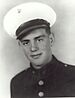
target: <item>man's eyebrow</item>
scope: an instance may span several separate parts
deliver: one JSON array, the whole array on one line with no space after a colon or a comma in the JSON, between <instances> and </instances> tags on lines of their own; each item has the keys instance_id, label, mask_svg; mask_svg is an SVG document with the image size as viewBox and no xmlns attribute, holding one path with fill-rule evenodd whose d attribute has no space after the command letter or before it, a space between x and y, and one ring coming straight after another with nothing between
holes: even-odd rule
<instances>
[{"instance_id":1,"label":"man's eyebrow","mask_svg":"<svg viewBox=\"0 0 75 98\"><path fill-rule=\"evenodd\" d=\"M25 42L26 40L26 42L30 40L26 39L25 40L21 40L21 42Z\"/></svg>"},{"instance_id":2,"label":"man's eyebrow","mask_svg":"<svg viewBox=\"0 0 75 98\"><path fill-rule=\"evenodd\" d=\"M34 38L35 39L39 39L37 38L45 37L45 35L40 35Z\"/></svg>"}]
</instances>

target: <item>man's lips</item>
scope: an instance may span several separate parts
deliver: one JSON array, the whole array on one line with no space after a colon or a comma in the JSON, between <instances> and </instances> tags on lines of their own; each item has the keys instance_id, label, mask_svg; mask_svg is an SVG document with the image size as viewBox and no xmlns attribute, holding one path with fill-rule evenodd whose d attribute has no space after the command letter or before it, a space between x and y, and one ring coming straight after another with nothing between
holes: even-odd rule
<instances>
[{"instance_id":1,"label":"man's lips","mask_svg":"<svg viewBox=\"0 0 75 98\"><path fill-rule=\"evenodd\" d=\"M30 56L35 59L39 58L42 54L43 53L38 53L40 54L34 54Z\"/></svg>"}]
</instances>

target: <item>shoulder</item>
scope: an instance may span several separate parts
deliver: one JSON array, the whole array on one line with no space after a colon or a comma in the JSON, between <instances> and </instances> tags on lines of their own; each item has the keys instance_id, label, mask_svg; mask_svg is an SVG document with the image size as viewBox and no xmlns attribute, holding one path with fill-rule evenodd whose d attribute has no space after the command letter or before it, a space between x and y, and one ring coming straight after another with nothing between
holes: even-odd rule
<instances>
[{"instance_id":1,"label":"shoulder","mask_svg":"<svg viewBox=\"0 0 75 98\"><path fill-rule=\"evenodd\" d=\"M30 68L29 68L27 69L26 69L19 73L11 79L11 85L15 84L19 84L23 81L21 80L24 80L26 76L27 78L27 76L30 72Z\"/></svg>"},{"instance_id":2,"label":"shoulder","mask_svg":"<svg viewBox=\"0 0 75 98\"><path fill-rule=\"evenodd\" d=\"M54 56L55 60L54 63L60 67L61 67L67 71L70 72L75 72L75 65L68 64L61 61L55 57Z\"/></svg>"},{"instance_id":3,"label":"shoulder","mask_svg":"<svg viewBox=\"0 0 75 98\"><path fill-rule=\"evenodd\" d=\"M57 72L63 73L64 75L70 77L68 78L72 77L70 78L75 78L75 66L73 65L67 64L59 60L55 57L54 63L57 67Z\"/></svg>"}]
</instances>

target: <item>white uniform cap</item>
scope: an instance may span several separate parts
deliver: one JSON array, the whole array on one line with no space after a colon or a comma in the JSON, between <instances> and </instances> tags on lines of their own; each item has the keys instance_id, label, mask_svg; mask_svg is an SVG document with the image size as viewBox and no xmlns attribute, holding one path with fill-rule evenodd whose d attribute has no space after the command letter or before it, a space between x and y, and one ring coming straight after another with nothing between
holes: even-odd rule
<instances>
[{"instance_id":1,"label":"white uniform cap","mask_svg":"<svg viewBox=\"0 0 75 98\"><path fill-rule=\"evenodd\" d=\"M50 27L55 23L56 19L56 14L53 9L49 6L43 3L37 2L27 2L29 3L24 3L19 5L15 7L10 10L9 11L5 16L4 19L3 23L4 27L4 28L9 35L14 38L16 38L16 33L15 35L16 31L20 25L26 22L32 20L36 19L40 18L38 19L43 19L49 22L50 23Z\"/></svg>"}]
</instances>

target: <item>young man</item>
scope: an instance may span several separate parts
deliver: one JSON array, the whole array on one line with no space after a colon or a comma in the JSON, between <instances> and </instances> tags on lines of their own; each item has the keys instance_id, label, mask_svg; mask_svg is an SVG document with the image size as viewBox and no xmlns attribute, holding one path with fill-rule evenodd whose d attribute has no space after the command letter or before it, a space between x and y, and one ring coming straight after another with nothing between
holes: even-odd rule
<instances>
[{"instance_id":1,"label":"young man","mask_svg":"<svg viewBox=\"0 0 75 98\"><path fill-rule=\"evenodd\" d=\"M16 18L17 16L15 23L17 21L19 21L16 27L16 39L18 40L19 44L22 48L24 52L24 53L30 62L30 67L27 69L23 71L14 77L11 82L11 98L29 98L48 97L52 97L71 96L75 96L75 67L69 65L65 66L65 64L57 60L52 54L51 48L53 44L53 41L54 39L52 34L50 28L55 22L56 18L56 15L54 11L48 6L44 4L38 3L32 3L34 2L30 3L24 4L16 8L9 12L5 18L4 25L7 27L7 25L5 25L8 18L6 17L11 13L15 11L17 9L19 9L18 16L16 14ZM27 17L28 19L29 15L34 13L34 8L35 10L36 17L35 19L33 14L33 16L34 17L30 19L26 21L25 20L25 16L23 10L26 12ZM11 29L13 25L10 24L9 26L9 30L7 28L7 32L8 31L14 32ZM19 19L23 19L22 22L21 24L20 21L21 20L16 20ZM28 11L25 10L30 7L30 10ZM38 12L40 13L38 18ZM31 8L32 10L33 8L32 13L31 12ZM45 17L42 16L46 15L45 16ZM39 9L38 7L39 4ZM47 20L49 19L50 21ZM20 9L21 7L22 9ZM45 12L46 10L46 14ZM24 20L23 18L24 16ZM10 23L10 21L8 22ZM45 18L46 17L48 18Z\"/></svg>"}]
</instances>

